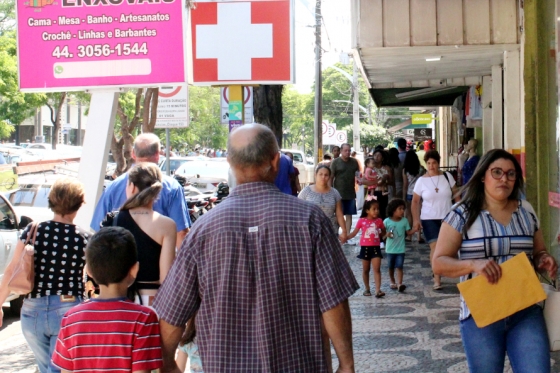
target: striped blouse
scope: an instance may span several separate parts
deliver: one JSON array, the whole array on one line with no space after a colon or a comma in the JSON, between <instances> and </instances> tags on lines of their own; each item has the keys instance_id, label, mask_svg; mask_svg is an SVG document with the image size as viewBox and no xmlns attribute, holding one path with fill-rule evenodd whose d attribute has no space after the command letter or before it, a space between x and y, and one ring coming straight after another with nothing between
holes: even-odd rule
<instances>
[{"instance_id":1,"label":"striped blouse","mask_svg":"<svg viewBox=\"0 0 560 373\"><path fill-rule=\"evenodd\" d=\"M467 232L463 234L463 229L466 222L468 213L462 204L454 207L447 215L443 221L462 234L463 239L459 252L459 260L466 260L491 258L500 264L524 251L532 260L534 234L539 228L539 222L531 205L526 201L520 199L518 208L513 214L508 226L504 226L496 221L487 210L483 210ZM461 297L460 321L469 317L470 312L462 296ZM474 272L460 277L461 282L478 275Z\"/></svg>"}]
</instances>

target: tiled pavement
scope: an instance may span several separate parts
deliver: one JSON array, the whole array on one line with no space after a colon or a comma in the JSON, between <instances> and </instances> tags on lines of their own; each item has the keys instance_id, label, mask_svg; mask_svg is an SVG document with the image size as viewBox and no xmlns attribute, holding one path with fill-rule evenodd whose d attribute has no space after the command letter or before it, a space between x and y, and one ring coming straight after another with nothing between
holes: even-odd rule
<instances>
[{"instance_id":1,"label":"tiled pavement","mask_svg":"<svg viewBox=\"0 0 560 373\"><path fill-rule=\"evenodd\" d=\"M356 372L447 373L469 373L459 331L459 293L456 286L457 280L442 278L443 290L437 291L432 290L432 274L429 262L429 246L424 244L414 246L408 242L405 262L403 283L408 286L403 294L390 289L386 261L382 260L382 289L386 294L385 298L366 297L362 295L364 289L361 277L361 260L356 258L358 246L343 245L343 249L357 279L362 287L350 299L350 307L352 312L354 353ZM553 352L551 362L551 372L560 372L560 352ZM337 367L336 356L333 350L333 366ZM504 372L512 372L508 362ZM371 288L374 289L373 278L370 273Z\"/></svg>"}]
</instances>

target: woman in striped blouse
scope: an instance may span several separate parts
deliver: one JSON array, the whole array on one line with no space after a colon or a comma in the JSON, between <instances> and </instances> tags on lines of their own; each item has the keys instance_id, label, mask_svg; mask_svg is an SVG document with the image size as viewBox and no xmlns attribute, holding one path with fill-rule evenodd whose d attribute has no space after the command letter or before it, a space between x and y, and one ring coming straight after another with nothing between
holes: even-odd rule
<instances>
[{"instance_id":1,"label":"woman in striped blouse","mask_svg":"<svg viewBox=\"0 0 560 373\"><path fill-rule=\"evenodd\" d=\"M529 203L519 199L523 184L522 170L516 159L503 149L494 149L485 154L480 161L470 181L465 185L463 198L444 219L434 254L433 269L436 274L448 277L461 277L461 282L481 274L491 283L497 283L501 276L501 263L524 251L532 259L537 270L548 273L552 278L556 278L557 264L554 258L547 253L542 232L539 228L539 222L533 209ZM477 327L463 298L461 297L460 328L470 372L502 372L506 352L514 372L550 372L549 342L541 308L535 304L504 319L482 328Z\"/></svg>"}]
</instances>

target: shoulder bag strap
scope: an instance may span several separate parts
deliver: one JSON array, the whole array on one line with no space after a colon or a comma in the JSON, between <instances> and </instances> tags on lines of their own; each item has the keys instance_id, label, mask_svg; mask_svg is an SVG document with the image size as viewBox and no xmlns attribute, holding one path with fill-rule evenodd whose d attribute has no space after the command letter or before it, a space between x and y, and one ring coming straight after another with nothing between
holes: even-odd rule
<instances>
[{"instance_id":1,"label":"shoulder bag strap","mask_svg":"<svg viewBox=\"0 0 560 373\"><path fill-rule=\"evenodd\" d=\"M31 241L31 245L33 245L34 246L36 238L38 225L38 222L34 222L30 223L31 227L28 232L25 243L25 245L29 244Z\"/></svg>"}]
</instances>

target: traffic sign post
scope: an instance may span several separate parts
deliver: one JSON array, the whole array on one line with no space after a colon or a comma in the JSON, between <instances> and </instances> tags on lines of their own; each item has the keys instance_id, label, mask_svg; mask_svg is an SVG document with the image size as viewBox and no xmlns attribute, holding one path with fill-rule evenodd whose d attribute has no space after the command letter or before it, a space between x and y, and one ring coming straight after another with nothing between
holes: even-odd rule
<instances>
[{"instance_id":1,"label":"traffic sign post","mask_svg":"<svg viewBox=\"0 0 560 373\"><path fill-rule=\"evenodd\" d=\"M247 87L243 87L243 108L244 124L253 122L253 87L249 87L245 86ZM227 86L221 88L221 124L228 124L230 116L229 111L229 87Z\"/></svg>"},{"instance_id":2,"label":"traffic sign post","mask_svg":"<svg viewBox=\"0 0 560 373\"><path fill-rule=\"evenodd\" d=\"M244 104L243 95L243 87L239 85L233 85L229 87L229 131L231 132L236 128L242 126L244 122L243 117L243 102Z\"/></svg>"},{"instance_id":3,"label":"traffic sign post","mask_svg":"<svg viewBox=\"0 0 560 373\"><path fill-rule=\"evenodd\" d=\"M157 115L155 128L161 129L166 128L184 128L188 127L190 119L189 117L188 96L188 87L185 85L180 85L178 86L168 86L159 88L158 97Z\"/></svg>"}]
</instances>

